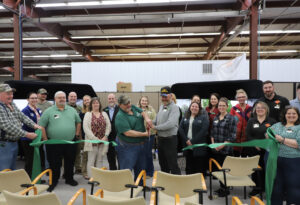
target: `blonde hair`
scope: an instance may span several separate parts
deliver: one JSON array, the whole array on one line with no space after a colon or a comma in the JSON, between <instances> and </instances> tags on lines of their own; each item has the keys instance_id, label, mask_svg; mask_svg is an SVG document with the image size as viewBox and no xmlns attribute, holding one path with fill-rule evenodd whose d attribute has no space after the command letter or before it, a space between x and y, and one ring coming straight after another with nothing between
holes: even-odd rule
<instances>
[{"instance_id":1,"label":"blonde hair","mask_svg":"<svg viewBox=\"0 0 300 205\"><path fill-rule=\"evenodd\" d=\"M248 100L247 92L246 94L245 90L241 89L237 89L239 90L236 90L236 94L235 98L237 99L238 94L244 94Z\"/></svg>"},{"instance_id":2,"label":"blonde hair","mask_svg":"<svg viewBox=\"0 0 300 205\"><path fill-rule=\"evenodd\" d=\"M177 104L177 102L176 95L173 93L171 93L173 102L176 104Z\"/></svg>"},{"instance_id":3,"label":"blonde hair","mask_svg":"<svg viewBox=\"0 0 300 205\"><path fill-rule=\"evenodd\" d=\"M85 113L89 111L89 106L86 106L83 102L82 113ZM82 99L86 97L90 98L91 100L91 96L87 95L84 95Z\"/></svg>"},{"instance_id":4,"label":"blonde hair","mask_svg":"<svg viewBox=\"0 0 300 205\"><path fill-rule=\"evenodd\" d=\"M269 114L269 107L266 103L262 101L258 101L255 105L253 109L253 115L256 116L256 108L258 104L262 105L266 111L266 116L270 115Z\"/></svg>"}]
</instances>

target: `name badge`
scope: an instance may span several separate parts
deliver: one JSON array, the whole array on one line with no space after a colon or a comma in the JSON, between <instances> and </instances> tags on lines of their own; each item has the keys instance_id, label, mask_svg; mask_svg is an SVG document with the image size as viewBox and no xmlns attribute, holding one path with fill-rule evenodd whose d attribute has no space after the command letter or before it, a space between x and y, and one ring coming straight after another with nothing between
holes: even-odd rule
<instances>
[{"instance_id":1,"label":"name badge","mask_svg":"<svg viewBox=\"0 0 300 205\"><path fill-rule=\"evenodd\" d=\"M278 104L273 107L276 109L280 109L280 105Z\"/></svg>"},{"instance_id":2,"label":"name badge","mask_svg":"<svg viewBox=\"0 0 300 205\"><path fill-rule=\"evenodd\" d=\"M291 129L287 129L286 132L289 133L293 133L293 130Z\"/></svg>"},{"instance_id":3,"label":"name badge","mask_svg":"<svg viewBox=\"0 0 300 205\"><path fill-rule=\"evenodd\" d=\"M34 117L34 114L32 113L29 114L31 115L29 116Z\"/></svg>"},{"instance_id":4,"label":"name badge","mask_svg":"<svg viewBox=\"0 0 300 205\"><path fill-rule=\"evenodd\" d=\"M253 125L253 128L259 128L259 123L258 125L257 123Z\"/></svg>"},{"instance_id":5,"label":"name badge","mask_svg":"<svg viewBox=\"0 0 300 205\"><path fill-rule=\"evenodd\" d=\"M219 121L220 120L215 120L214 122L216 125Z\"/></svg>"},{"instance_id":6,"label":"name badge","mask_svg":"<svg viewBox=\"0 0 300 205\"><path fill-rule=\"evenodd\" d=\"M61 117L57 114L55 114L54 117L54 119L59 119Z\"/></svg>"},{"instance_id":7,"label":"name badge","mask_svg":"<svg viewBox=\"0 0 300 205\"><path fill-rule=\"evenodd\" d=\"M236 110L237 113L240 113L240 110Z\"/></svg>"}]
</instances>

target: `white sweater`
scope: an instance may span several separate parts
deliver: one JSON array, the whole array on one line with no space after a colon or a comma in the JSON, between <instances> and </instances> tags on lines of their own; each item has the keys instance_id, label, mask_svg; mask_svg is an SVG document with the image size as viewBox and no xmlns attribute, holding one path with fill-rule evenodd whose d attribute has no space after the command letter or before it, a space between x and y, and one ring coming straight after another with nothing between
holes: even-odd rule
<instances>
[{"instance_id":1,"label":"white sweater","mask_svg":"<svg viewBox=\"0 0 300 205\"><path fill-rule=\"evenodd\" d=\"M84 117L83 122L83 129L85 133L85 139L88 140L99 140L93 133L91 128L91 124L92 114L91 112L87 112ZM102 112L103 117L106 122L105 136L109 137L108 136L111 131L111 124L108 116L106 112ZM92 151L92 143L85 142L84 147L84 151Z\"/></svg>"}]
</instances>

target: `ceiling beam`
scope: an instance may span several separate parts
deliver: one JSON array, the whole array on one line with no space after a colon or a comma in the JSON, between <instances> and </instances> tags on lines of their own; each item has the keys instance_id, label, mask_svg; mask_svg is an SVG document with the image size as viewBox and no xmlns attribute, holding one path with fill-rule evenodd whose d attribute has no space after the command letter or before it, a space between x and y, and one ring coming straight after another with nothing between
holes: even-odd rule
<instances>
[{"instance_id":1,"label":"ceiling beam","mask_svg":"<svg viewBox=\"0 0 300 205\"><path fill-rule=\"evenodd\" d=\"M41 29L58 38L65 43L74 50L78 52L84 56L84 57L90 61L96 61L100 59L97 57L93 57L91 51L89 50L83 45L79 42L74 41L76 40L71 40L71 36L60 24L54 23L46 23L48 24L42 23L34 23L35 26ZM20 8L22 13L27 19L39 18L42 16L39 14L43 12L41 10L37 10L27 5L26 6L22 5L21 6Z\"/></svg>"}]
</instances>

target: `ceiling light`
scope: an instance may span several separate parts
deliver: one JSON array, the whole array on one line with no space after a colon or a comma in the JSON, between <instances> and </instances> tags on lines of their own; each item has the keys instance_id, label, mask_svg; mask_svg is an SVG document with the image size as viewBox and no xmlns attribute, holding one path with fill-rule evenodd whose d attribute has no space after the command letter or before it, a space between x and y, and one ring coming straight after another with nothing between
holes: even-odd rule
<instances>
[{"instance_id":1,"label":"ceiling light","mask_svg":"<svg viewBox=\"0 0 300 205\"><path fill-rule=\"evenodd\" d=\"M296 50L277 50L276 53L295 53L299 51Z\"/></svg>"},{"instance_id":2,"label":"ceiling light","mask_svg":"<svg viewBox=\"0 0 300 205\"><path fill-rule=\"evenodd\" d=\"M4 10L5 8L2 6L0 6L0 10Z\"/></svg>"},{"instance_id":3,"label":"ceiling light","mask_svg":"<svg viewBox=\"0 0 300 205\"><path fill-rule=\"evenodd\" d=\"M67 3L39 3L34 7L43 7L41 8L50 7L60 7L67 6Z\"/></svg>"}]
</instances>

